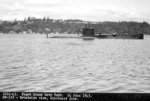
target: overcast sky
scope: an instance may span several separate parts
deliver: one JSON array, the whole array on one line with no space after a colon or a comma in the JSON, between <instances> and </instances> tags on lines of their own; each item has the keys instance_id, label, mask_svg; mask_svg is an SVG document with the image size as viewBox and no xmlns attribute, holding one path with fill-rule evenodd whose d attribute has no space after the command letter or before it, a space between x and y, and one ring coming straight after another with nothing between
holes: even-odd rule
<instances>
[{"instance_id":1,"label":"overcast sky","mask_svg":"<svg viewBox=\"0 0 150 101\"><path fill-rule=\"evenodd\" d=\"M22 19L29 16L36 17L48 17L56 19L79 19L91 21L145 21L150 22L150 0L0 0L0 19L5 20Z\"/></svg>"}]
</instances>

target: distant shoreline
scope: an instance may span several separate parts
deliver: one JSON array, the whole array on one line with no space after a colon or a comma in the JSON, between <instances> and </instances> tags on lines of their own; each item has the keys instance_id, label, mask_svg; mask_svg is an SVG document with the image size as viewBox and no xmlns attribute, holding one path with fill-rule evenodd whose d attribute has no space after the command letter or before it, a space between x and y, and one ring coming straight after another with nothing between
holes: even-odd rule
<instances>
[{"instance_id":1,"label":"distant shoreline","mask_svg":"<svg viewBox=\"0 0 150 101\"><path fill-rule=\"evenodd\" d=\"M82 28L86 27L89 28L93 28L96 34L99 33L111 33L109 34L116 33L122 35L127 34L125 33L132 34L142 34L140 33L149 34L150 36L150 27L149 23L145 22L136 22L132 21L128 22L127 21L113 22L108 21L102 22L97 22L78 20L73 19L69 20L70 19L66 20L58 19L59 20L47 18L41 18L29 17L25 19L20 21L15 20L13 21L0 21L0 33L8 33L15 34L13 33L23 34L27 33L32 34L41 33L39 34L50 33L63 33L67 34L71 33L75 33L79 34L82 33Z\"/></svg>"}]
</instances>

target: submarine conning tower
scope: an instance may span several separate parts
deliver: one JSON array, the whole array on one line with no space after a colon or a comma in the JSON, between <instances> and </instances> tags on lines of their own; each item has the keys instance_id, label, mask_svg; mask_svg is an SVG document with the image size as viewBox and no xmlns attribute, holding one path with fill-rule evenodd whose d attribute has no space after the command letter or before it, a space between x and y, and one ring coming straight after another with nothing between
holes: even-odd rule
<instances>
[{"instance_id":1,"label":"submarine conning tower","mask_svg":"<svg viewBox=\"0 0 150 101\"><path fill-rule=\"evenodd\" d=\"M88 37L94 37L95 36L94 29L92 28L82 28L82 32L83 36Z\"/></svg>"}]
</instances>

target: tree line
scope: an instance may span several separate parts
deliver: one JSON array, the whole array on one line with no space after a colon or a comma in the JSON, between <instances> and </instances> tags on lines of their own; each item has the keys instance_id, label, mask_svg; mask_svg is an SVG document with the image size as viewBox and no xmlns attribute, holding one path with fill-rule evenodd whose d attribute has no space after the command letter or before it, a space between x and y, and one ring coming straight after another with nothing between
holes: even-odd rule
<instances>
[{"instance_id":1,"label":"tree line","mask_svg":"<svg viewBox=\"0 0 150 101\"><path fill-rule=\"evenodd\" d=\"M73 34L71 33L77 34L81 33L81 29L84 27L90 28L94 28L96 34L97 33L108 33L106 34L114 33L114 32L121 35L124 34L149 34L150 36L150 25L146 22L133 22L135 21L126 22L128 21L114 22L107 21L103 22L96 22L86 21L75 19L61 20L63 19L50 19L49 17L45 18L47 17L42 18L28 17L23 20L19 21L20 20L8 21L0 21L0 33L6 33L4 34L13 33L19 33L17 34L24 33L28 33L26 34L35 33L62 33Z\"/></svg>"}]
</instances>

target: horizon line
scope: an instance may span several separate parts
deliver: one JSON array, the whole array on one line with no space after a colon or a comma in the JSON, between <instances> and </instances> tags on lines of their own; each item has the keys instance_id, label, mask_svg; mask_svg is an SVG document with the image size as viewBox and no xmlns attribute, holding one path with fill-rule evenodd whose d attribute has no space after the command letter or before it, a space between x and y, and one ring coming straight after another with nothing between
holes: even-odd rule
<instances>
[{"instance_id":1,"label":"horizon line","mask_svg":"<svg viewBox=\"0 0 150 101\"><path fill-rule=\"evenodd\" d=\"M7 21L11 22L16 21L23 21L28 18L31 17L29 18L42 19L47 18L45 19L49 18L47 19L58 20L64 20L62 21L69 20L79 20L85 22L139 22L137 23L148 22L146 23L150 24L150 22L144 20L142 21L138 20L140 21L128 20L117 20L119 21L107 20L102 21L98 20L100 21L96 21L92 20L94 21L90 20L77 19L73 18L63 18L65 19L61 18L53 18L48 16L46 17L39 17L27 16L29 17L25 17L21 19L14 18L12 19L6 19L8 20L2 19L0 17L0 21Z\"/></svg>"}]
</instances>

